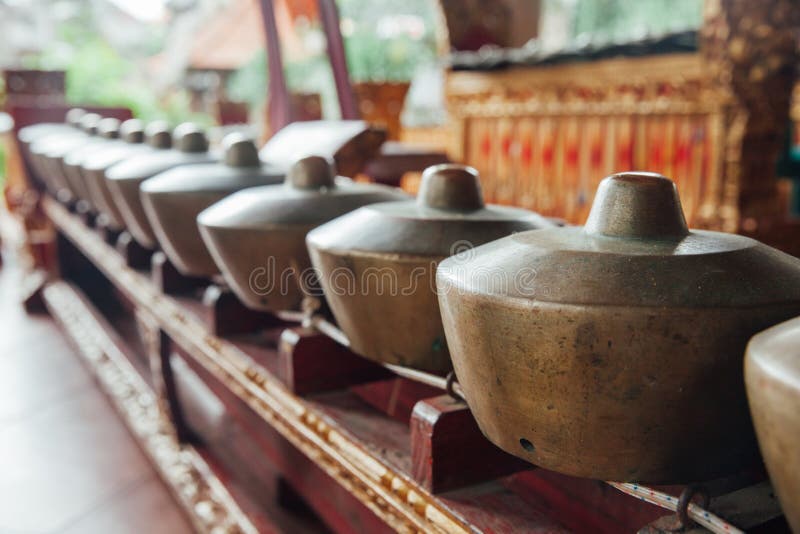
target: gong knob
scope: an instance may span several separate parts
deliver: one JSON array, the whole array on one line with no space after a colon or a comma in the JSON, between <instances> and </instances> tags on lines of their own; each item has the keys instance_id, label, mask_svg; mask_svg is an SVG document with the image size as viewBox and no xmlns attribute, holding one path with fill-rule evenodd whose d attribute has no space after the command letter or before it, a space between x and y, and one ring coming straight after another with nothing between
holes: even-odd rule
<instances>
[{"instance_id":1,"label":"gong knob","mask_svg":"<svg viewBox=\"0 0 800 534\"><path fill-rule=\"evenodd\" d=\"M417 203L422 206L433 208L457 211L473 211L483 208L484 204L478 171L472 167L455 164L442 164L429 167L423 172L421 183L417 199Z\"/></svg>"},{"instance_id":2,"label":"gong knob","mask_svg":"<svg viewBox=\"0 0 800 534\"><path fill-rule=\"evenodd\" d=\"M239 133L230 133L223 139L224 157L225 164L232 167L258 167L261 163L259 157L258 150L254 142L248 137Z\"/></svg>"},{"instance_id":3,"label":"gong knob","mask_svg":"<svg viewBox=\"0 0 800 534\"><path fill-rule=\"evenodd\" d=\"M198 125L191 123L183 123L175 128L174 135L176 148L180 151L186 153L199 153L206 152L209 146L208 139L204 131Z\"/></svg>"},{"instance_id":4,"label":"gong knob","mask_svg":"<svg viewBox=\"0 0 800 534\"><path fill-rule=\"evenodd\" d=\"M321 189L325 187L333 187L335 184L335 176L334 163L326 158L319 156L307 156L295 162L290 169L287 175L287 180L293 187L301 189Z\"/></svg>"},{"instance_id":5,"label":"gong knob","mask_svg":"<svg viewBox=\"0 0 800 534\"><path fill-rule=\"evenodd\" d=\"M671 239L682 238L689 233L675 184L669 179L656 173L640 172L627 172L609 176L600 183L588 218L585 225L585 231L589 234L615 237L653 239Z\"/></svg>"}]
</instances>

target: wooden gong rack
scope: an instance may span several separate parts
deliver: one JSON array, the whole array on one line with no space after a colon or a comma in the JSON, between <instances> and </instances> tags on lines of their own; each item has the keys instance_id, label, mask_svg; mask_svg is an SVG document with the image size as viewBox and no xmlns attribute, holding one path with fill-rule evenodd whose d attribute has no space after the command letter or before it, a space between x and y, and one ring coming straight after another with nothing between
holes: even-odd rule
<instances>
[{"instance_id":1,"label":"wooden gong rack","mask_svg":"<svg viewBox=\"0 0 800 534\"><path fill-rule=\"evenodd\" d=\"M574 478L535 468L498 450L482 436L465 404L433 386L409 379L355 355L316 328L246 311L224 287L179 276L162 254L139 250L125 233L113 236L95 221L74 213L51 198L44 198L43 211L56 228L57 274L45 285L40 295L171 490L199 531L254 532L569 532L665 532L675 527L676 516L636 495L631 497L601 481ZM789 532L762 469L756 469L705 485L713 499L707 509L744 530L756 527L771 532ZM677 499L684 487L654 488Z\"/></svg>"}]
</instances>

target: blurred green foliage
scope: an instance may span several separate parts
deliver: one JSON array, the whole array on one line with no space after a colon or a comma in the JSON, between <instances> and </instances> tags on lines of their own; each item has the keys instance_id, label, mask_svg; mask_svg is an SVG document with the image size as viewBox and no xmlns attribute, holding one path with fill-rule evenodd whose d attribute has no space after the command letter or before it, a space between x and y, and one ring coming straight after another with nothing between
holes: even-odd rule
<instances>
[{"instance_id":1,"label":"blurred green foliage","mask_svg":"<svg viewBox=\"0 0 800 534\"><path fill-rule=\"evenodd\" d=\"M374 81L410 81L419 67L436 61L436 34L437 0L405 0L401 4L394 0L337 0L350 79L355 82ZM313 92L321 95L325 117L331 117L338 107L330 64L325 55L319 54L285 64L285 73L288 86L294 91ZM231 98L242 100L254 105L264 104L268 79L266 55L263 51L229 78L227 88ZM312 21L310 26L319 28L319 21Z\"/></svg>"},{"instance_id":2,"label":"blurred green foliage","mask_svg":"<svg viewBox=\"0 0 800 534\"><path fill-rule=\"evenodd\" d=\"M227 90L229 98L247 103L253 108L263 104L266 97L268 81L266 50L261 50L247 63L232 74L228 80L227 86Z\"/></svg>"},{"instance_id":3,"label":"blurred green foliage","mask_svg":"<svg viewBox=\"0 0 800 534\"><path fill-rule=\"evenodd\" d=\"M207 125L212 122L211 118L204 115L193 114L190 110L188 96L184 90L174 91L166 97L157 94L149 85L142 70L142 58L159 50L163 42L163 36L156 33L142 38L139 49L126 51L132 56L138 56L139 63L112 47L99 32L91 8L88 4L83 4L74 16L60 23L57 30L58 36L53 45L38 56L27 58L27 68L64 69L66 73L66 98L69 103L84 105L117 106L130 108L136 117L146 120L164 119L174 124L188 120Z\"/></svg>"},{"instance_id":4,"label":"blurred green foliage","mask_svg":"<svg viewBox=\"0 0 800 534\"><path fill-rule=\"evenodd\" d=\"M633 40L641 37L645 34L664 34L672 31L699 28L702 22L703 0L578 0L573 26L573 36L590 35L600 40L617 41ZM557 2L565 0L553 0Z\"/></svg>"},{"instance_id":5,"label":"blurred green foliage","mask_svg":"<svg viewBox=\"0 0 800 534\"><path fill-rule=\"evenodd\" d=\"M436 0L404 0L401 4L394 0L339 0L340 17L342 21L349 72L353 81L410 81L420 64L429 64L436 60L437 45L436 24L438 7Z\"/></svg>"},{"instance_id":6,"label":"blurred green foliage","mask_svg":"<svg viewBox=\"0 0 800 534\"><path fill-rule=\"evenodd\" d=\"M143 59L159 51L163 46L167 29L142 28L145 33L134 47L121 52L107 43L100 30L102 22L93 9L91 1L75 1L75 12L68 18L60 21L57 29L58 39L40 55L26 58L27 68L66 69L67 101L75 104L130 107L137 117L147 120L161 118L174 122L190 120L208 124L211 118L190 113L189 96L182 90L173 90L168 97L157 95L145 78ZM435 61L437 0L406 0L400 5L394 0L337 0L351 78L355 81L409 81L420 64ZM337 109L334 83L327 57L322 52L286 65L286 80L293 91L320 93L326 116ZM228 79L227 88L230 99L244 101L253 107L262 106L266 98L268 78L265 52L261 51ZM319 21L311 21L310 26L319 31Z\"/></svg>"}]
</instances>

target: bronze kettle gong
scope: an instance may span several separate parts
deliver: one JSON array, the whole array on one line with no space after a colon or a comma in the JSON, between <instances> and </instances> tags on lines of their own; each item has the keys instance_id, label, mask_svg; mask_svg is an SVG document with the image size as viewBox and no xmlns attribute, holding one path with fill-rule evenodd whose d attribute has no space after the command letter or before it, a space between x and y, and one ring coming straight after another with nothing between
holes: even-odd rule
<instances>
[{"instance_id":1,"label":"bronze kettle gong","mask_svg":"<svg viewBox=\"0 0 800 534\"><path fill-rule=\"evenodd\" d=\"M75 197L85 203L91 211L96 213L97 209L92 200L90 193L82 172L82 167L87 158L99 153L104 152L117 141L120 135L121 122L117 118L102 118L97 124L97 135L91 141L84 144L67 154L63 159L64 174L70 189Z\"/></svg>"},{"instance_id":2,"label":"bronze kettle gong","mask_svg":"<svg viewBox=\"0 0 800 534\"><path fill-rule=\"evenodd\" d=\"M401 190L380 185L354 182L342 176L336 176L331 161L318 156L308 156L297 161L289 170L284 184L250 188L236 193L218 202L201 213L197 219L204 241L228 284L243 303L251 309L274 312L299 310L304 294L318 290L305 243L306 234L312 229L341 215L368 204L408 198Z\"/></svg>"},{"instance_id":3,"label":"bronze kettle gong","mask_svg":"<svg viewBox=\"0 0 800 534\"><path fill-rule=\"evenodd\" d=\"M141 186L141 196L148 218L162 249L176 268L183 274L189 276L211 276L219 272L201 237L197 224L197 215L210 205L239 190L252 187L283 182L284 172L260 160L258 150L253 141L238 133L231 133L223 139L224 151L224 160L220 162L185 165L168 170L145 181Z\"/></svg>"},{"instance_id":4,"label":"bronze kettle gong","mask_svg":"<svg viewBox=\"0 0 800 534\"><path fill-rule=\"evenodd\" d=\"M484 205L477 170L460 165L447 164L430 167L423 173L418 199L370 205L334 220L309 233L307 241L313 264L318 271L326 298L339 326L349 339L351 349L363 356L380 362L403 365L438 373L446 373L451 367L434 286L436 264L452 254L520 231L553 226L552 222L532 212L518 208Z\"/></svg>"},{"instance_id":5,"label":"bronze kettle gong","mask_svg":"<svg viewBox=\"0 0 800 534\"><path fill-rule=\"evenodd\" d=\"M456 373L469 405L483 433L500 448L540 466L571 475L607 480L664 483L704 480L739 469L755 456L756 446L744 391L742 360L747 340L756 332L800 313L800 260L751 239L737 235L687 229L676 188L670 179L651 173L627 173L610 176L601 183L585 227L555 228L517 234L475 249L470 257L453 257L441 263L436 277L444 325Z\"/></svg>"},{"instance_id":6,"label":"bronze kettle gong","mask_svg":"<svg viewBox=\"0 0 800 534\"><path fill-rule=\"evenodd\" d=\"M86 110L76 108L68 110L65 116L65 121L61 123L37 123L26 126L19 130L17 138L19 142L24 160L28 162L35 172L33 178L41 180L43 186L47 187L46 176L42 175L42 169L33 156L31 149L32 144L37 141L47 137L68 135L79 133L79 121L82 116L86 114Z\"/></svg>"},{"instance_id":7,"label":"bronze kettle gong","mask_svg":"<svg viewBox=\"0 0 800 534\"><path fill-rule=\"evenodd\" d=\"M79 125L84 135L63 138L60 143L53 145L45 154L53 176L60 189L58 196L63 200L68 198L71 203L80 200L79 192L73 185L69 173L67 161L76 151L81 151L86 145L93 145L102 139L100 126L105 119L97 113L87 113L80 118Z\"/></svg>"},{"instance_id":8,"label":"bronze kettle gong","mask_svg":"<svg viewBox=\"0 0 800 534\"><path fill-rule=\"evenodd\" d=\"M771 328L753 337L747 347L745 362L745 380L751 412L762 455L779 500L793 531L800 532L800 318L796 318Z\"/></svg>"},{"instance_id":9,"label":"bronze kettle gong","mask_svg":"<svg viewBox=\"0 0 800 534\"><path fill-rule=\"evenodd\" d=\"M145 130L143 122L137 119L128 119L120 125L120 139L108 144L105 150L93 153L85 158L81 166L81 171L93 205L105 218L109 227L118 231L124 229L124 224L106 183L105 173L108 168L124 159L155 150L145 143Z\"/></svg>"},{"instance_id":10,"label":"bronze kettle gong","mask_svg":"<svg viewBox=\"0 0 800 534\"><path fill-rule=\"evenodd\" d=\"M42 137L33 142L30 149L34 163L47 184L50 192L61 201L68 202L75 200L74 196L70 188L63 171L63 158L72 151L87 143L91 142L97 137L97 127L102 117L94 113L85 113L77 120L77 129L67 133L56 133Z\"/></svg>"},{"instance_id":11,"label":"bronze kettle gong","mask_svg":"<svg viewBox=\"0 0 800 534\"><path fill-rule=\"evenodd\" d=\"M140 194L140 185L146 180L162 172L178 166L199 163L206 163L216 161L217 157L208 151L208 140L204 132L197 126L191 123L185 123L178 126L173 133L174 148L157 150L139 157L127 159L112 166L106 173L107 184L127 229L139 244L148 249L154 249L157 245L156 237L144 210Z\"/></svg>"}]
</instances>

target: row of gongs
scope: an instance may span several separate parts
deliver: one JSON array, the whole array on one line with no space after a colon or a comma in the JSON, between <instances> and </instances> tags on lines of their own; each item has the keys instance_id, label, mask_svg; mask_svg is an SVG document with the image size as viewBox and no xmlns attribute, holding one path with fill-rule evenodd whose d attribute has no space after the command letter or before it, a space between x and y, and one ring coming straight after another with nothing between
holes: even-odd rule
<instances>
[{"instance_id":1,"label":"row of gongs","mask_svg":"<svg viewBox=\"0 0 800 534\"><path fill-rule=\"evenodd\" d=\"M749 338L763 330L800 314L800 260L746 237L687 228L674 183L651 173L624 173L608 177L598 188L589 218L583 227L562 226L527 210L483 204L477 171L460 165L435 166L425 171L416 200L396 189L337 176L331 162L306 145L288 170L261 160L253 142L235 134L226 137L220 152L210 152L204 132L188 123L171 131L163 124L122 123L73 110L65 123L36 125L22 130L19 137L38 175L54 195L66 201L80 200L115 229L127 229L144 248L161 248L179 271L188 276L222 277L247 307L270 312L297 310L307 295L323 296L354 351L373 360L444 374L453 367L483 434L500 447L535 464L569 474L602 479L665 482L704 480L738 470L751 463L757 452L743 376L742 358ZM763 342L748 360L748 390L767 461L787 463L786 450L774 445L788 431L800 438L798 407L800 380L797 348ZM798 330L783 327L781 340Z\"/></svg>"}]
</instances>

